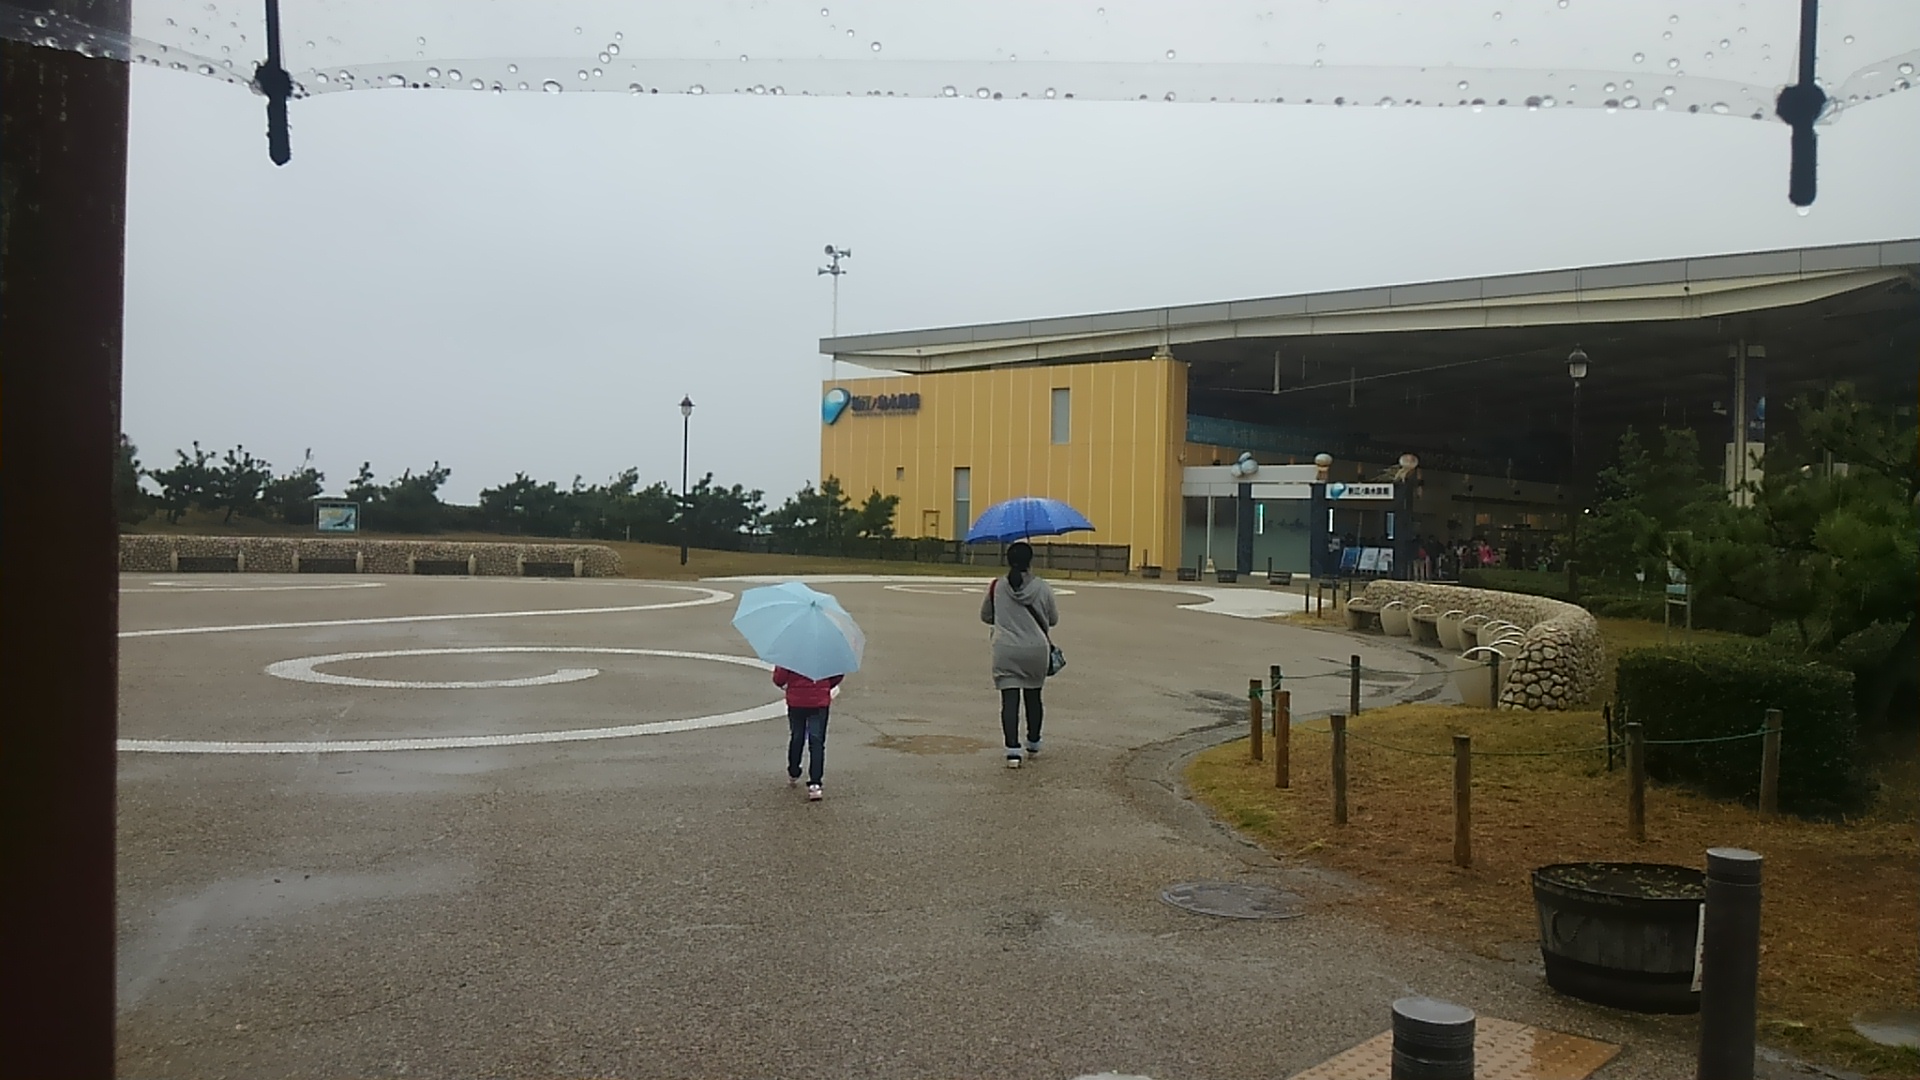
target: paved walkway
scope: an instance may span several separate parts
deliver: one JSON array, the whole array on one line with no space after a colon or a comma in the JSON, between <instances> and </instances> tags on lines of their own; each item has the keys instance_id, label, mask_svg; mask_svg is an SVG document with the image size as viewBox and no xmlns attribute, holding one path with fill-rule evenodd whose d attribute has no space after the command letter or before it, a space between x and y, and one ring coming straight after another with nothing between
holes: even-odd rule
<instances>
[{"instance_id":1,"label":"paved walkway","mask_svg":"<svg viewBox=\"0 0 1920 1080\"><path fill-rule=\"evenodd\" d=\"M127 578L123 607L120 841L120 1068L129 1077L558 1076L1072 1077L1106 1071L1175 1078L1287 1077L1380 1031L1391 998L1414 991L1448 997L1495 1015L1629 1044L1604 1078L1689 1076L1691 1021L1636 1018L1569 1005L1544 991L1535 970L1380 931L1343 913L1355 885L1307 866L1281 866L1212 824L1178 792L1179 762L1243 724L1246 682L1277 662L1299 673L1340 668L1356 650L1369 668L1397 670L1422 661L1391 645L1243 618L1239 590L1063 581L1061 641L1073 666L1048 688L1047 751L1029 769L1003 769L975 582L918 578L832 586L870 634L869 667L849 682L831 721L826 801L811 806L784 785L784 725L763 719L775 693L728 625L732 586L396 578L369 587L315 589L316 578ZM1166 885L1199 878L1272 882L1307 896L1308 915L1292 922L1248 923L1189 915L1156 899ZM1309 716L1344 705L1344 682L1302 683L1295 709ZM300 747L276 752L153 752L176 741ZM338 750L329 743L466 739L443 749ZM658 732L547 742L525 736L649 725ZM1370 701L1438 683L1370 684Z\"/></svg>"}]
</instances>

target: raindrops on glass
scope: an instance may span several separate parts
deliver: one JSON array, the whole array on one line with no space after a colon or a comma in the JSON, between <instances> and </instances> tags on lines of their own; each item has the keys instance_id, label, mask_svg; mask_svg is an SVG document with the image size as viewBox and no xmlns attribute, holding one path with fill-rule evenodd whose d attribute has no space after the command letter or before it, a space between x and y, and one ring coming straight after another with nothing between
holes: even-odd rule
<instances>
[{"instance_id":1,"label":"raindrops on glass","mask_svg":"<svg viewBox=\"0 0 1920 1080\"><path fill-rule=\"evenodd\" d=\"M1458 90L1463 91L1468 90L1469 86L1468 81L1462 80L1457 85Z\"/></svg>"},{"instance_id":2,"label":"raindrops on glass","mask_svg":"<svg viewBox=\"0 0 1920 1080\"><path fill-rule=\"evenodd\" d=\"M317 82L324 84L329 83L329 76L324 72L318 72L315 77ZM140 58L144 61L144 57Z\"/></svg>"},{"instance_id":3,"label":"raindrops on glass","mask_svg":"<svg viewBox=\"0 0 1920 1080\"><path fill-rule=\"evenodd\" d=\"M1850 45L1854 43L1855 39L1854 35L1847 35L1843 37L1843 43Z\"/></svg>"},{"instance_id":4,"label":"raindrops on glass","mask_svg":"<svg viewBox=\"0 0 1920 1080\"><path fill-rule=\"evenodd\" d=\"M1673 35L1671 31L1666 31L1662 33L1662 40L1671 40Z\"/></svg>"},{"instance_id":5,"label":"raindrops on glass","mask_svg":"<svg viewBox=\"0 0 1920 1080\"><path fill-rule=\"evenodd\" d=\"M1724 38L1719 41L1719 49L1724 50L1731 48L1731 43L1729 39Z\"/></svg>"},{"instance_id":6,"label":"raindrops on glass","mask_svg":"<svg viewBox=\"0 0 1920 1080\"><path fill-rule=\"evenodd\" d=\"M547 93L557 94L563 92L563 85L554 79L547 79L542 84L542 90Z\"/></svg>"},{"instance_id":7,"label":"raindrops on glass","mask_svg":"<svg viewBox=\"0 0 1920 1080\"><path fill-rule=\"evenodd\" d=\"M1720 102L1716 102L1710 107L1712 112L1718 115L1726 115L1730 113L1730 108L1726 103Z\"/></svg>"},{"instance_id":8,"label":"raindrops on glass","mask_svg":"<svg viewBox=\"0 0 1920 1080\"><path fill-rule=\"evenodd\" d=\"M1045 98L1052 99L1056 97L1056 89L1049 87L1044 92Z\"/></svg>"},{"instance_id":9,"label":"raindrops on glass","mask_svg":"<svg viewBox=\"0 0 1920 1080\"><path fill-rule=\"evenodd\" d=\"M606 51L610 55L618 56L621 50L618 44L609 44Z\"/></svg>"},{"instance_id":10,"label":"raindrops on glass","mask_svg":"<svg viewBox=\"0 0 1920 1080\"><path fill-rule=\"evenodd\" d=\"M397 87L405 85L405 80L402 76L395 74L387 76L387 80L388 85Z\"/></svg>"},{"instance_id":11,"label":"raindrops on glass","mask_svg":"<svg viewBox=\"0 0 1920 1080\"><path fill-rule=\"evenodd\" d=\"M305 41L305 47L308 49L312 49L316 47L315 42L311 40ZM171 20L168 21L171 23Z\"/></svg>"},{"instance_id":12,"label":"raindrops on glass","mask_svg":"<svg viewBox=\"0 0 1920 1080\"><path fill-rule=\"evenodd\" d=\"M953 98L958 96L958 92L956 87L952 85L947 85L942 88L942 96L949 98Z\"/></svg>"},{"instance_id":13,"label":"raindrops on glass","mask_svg":"<svg viewBox=\"0 0 1920 1080\"><path fill-rule=\"evenodd\" d=\"M1503 17L1502 12L1496 10L1492 14L1492 19L1499 22Z\"/></svg>"},{"instance_id":14,"label":"raindrops on glass","mask_svg":"<svg viewBox=\"0 0 1920 1080\"><path fill-rule=\"evenodd\" d=\"M1671 69L1678 69L1680 64L1679 58L1670 58L1666 65Z\"/></svg>"},{"instance_id":15,"label":"raindrops on glass","mask_svg":"<svg viewBox=\"0 0 1920 1080\"><path fill-rule=\"evenodd\" d=\"M1709 51L1704 54L1704 59L1710 61L1713 59L1715 54L1711 51Z\"/></svg>"},{"instance_id":16,"label":"raindrops on glass","mask_svg":"<svg viewBox=\"0 0 1920 1080\"><path fill-rule=\"evenodd\" d=\"M1637 52L1633 54L1632 59L1635 64L1643 63L1645 59L1645 54L1641 52Z\"/></svg>"},{"instance_id":17,"label":"raindrops on glass","mask_svg":"<svg viewBox=\"0 0 1920 1080\"><path fill-rule=\"evenodd\" d=\"M484 89L485 85L484 81L476 78L470 82L471 89L480 90Z\"/></svg>"},{"instance_id":18,"label":"raindrops on glass","mask_svg":"<svg viewBox=\"0 0 1920 1080\"><path fill-rule=\"evenodd\" d=\"M877 53L882 51L882 43L878 41L875 41L870 44L870 50Z\"/></svg>"},{"instance_id":19,"label":"raindrops on glass","mask_svg":"<svg viewBox=\"0 0 1920 1080\"><path fill-rule=\"evenodd\" d=\"M705 94L704 86L700 84L695 84L690 87L689 93L697 96Z\"/></svg>"},{"instance_id":20,"label":"raindrops on glass","mask_svg":"<svg viewBox=\"0 0 1920 1080\"><path fill-rule=\"evenodd\" d=\"M1176 100L1175 92L1169 90L1164 96L1164 100L1168 102L1172 102Z\"/></svg>"},{"instance_id":21,"label":"raindrops on glass","mask_svg":"<svg viewBox=\"0 0 1920 1080\"><path fill-rule=\"evenodd\" d=\"M856 30L850 28L845 31L845 37L852 38L856 36Z\"/></svg>"},{"instance_id":22,"label":"raindrops on glass","mask_svg":"<svg viewBox=\"0 0 1920 1080\"><path fill-rule=\"evenodd\" d=\"M499 95L503 93L503 86L497 82L491 85L491 93L494 95Z\"/></svg>"},{"instance_id":23,"label":"raindrops on glass","mask_svg":"<svg viewBox=\"0 0 1920 1080\"><path fill-rule=\"evenodd\" d=\"M749 58L747 54L743 53L739 55L738 60L743 63L748 62Z\"/></svg>"},{"instance_id":24,"label":"raindrops on glass","mask_svg":"<svg viewBox=\"0 0 1920 1080\"><path fill-rule=\"evenodd\" d=\"M988 99L991 95L991 91L985 87L979 87L975 92L976 98L983 99Z\"/></svg>"},{"instance_id":25,"label":"raindrops on glass","mask_svg":"<svg viewBox=\"0 0 1920 1080\"><path fill-rule=\"evenodd\" d=\"M573 31L577 36L583 32L583 28L580 26L574 26Z\"/></svg>"},{"instance_id":26,"label":"raindrops on glass","mask_svg":"<svg viewBox=\"0 0 1920 1080\"><path fill-rule=\"evenodd\" d=\"M589 72L585 69L581 69L577 71L577 78L583 81L589 77Z\"/></svg>"},{"instance_id":27,"label":"raindrops on glass","mask_svg":"<svg viewBox=\"0 0 1920 1080\"><path fill-rule=\"evenodd\" d=\"M604 73L602 68L597 67L591 70L594 77L602 77Z\"/></svg>"},{"instance_id":28,"label":"raindrops on glass","mask_svg":"<svg viewBox=\"0 0 1920 1080\"><path fill-rule=\"evenodd\" d=\"M638 83L630 83L628 89L629 93L636 95L640 94L644 91L642 85Z\"/></svg>"},{"instance_id":29,"label":"raindrops on glass","mask_svg":"<svg viewBox=\"0 0 1920 1080\"><path fill-rule=\"evenodd\" d=\"M1811 206L1800 206L1796 208L1796 215L1803 217L1809 216L1812 210Z\"/></svg>"},{"instance_id":30,"label":"raindrops on glass","mask_svg":"<svg viewBox=\"0 0 1920 1080\"><path fill-rule=\"evenodd\" d=\"M1640 100L1634 96L1629 96L1623 99L1621 103L1622 107L1630 110L1639 108L1640 104Z\"/></svg>"},{"instance_id":31,"label":"raindrops on glass","mask_svg":"<svg viewBox=\"0 0 1920 1080\"><path fill-rule=\"evenodd\" d=\"M1670 24L1676 24L1681 20L1677 13L1670 15L1668 20Z\"/></svg>"},{"instance_id":32,"label":"raindrops on glass","mask_svg":"<svg viewBox=\"0 0 1920 1080\"><path fill-rule=\"evenodd\" d=\"M511 73L516 73L519 71L517 64L510 63L507 70Z\"/></svg>"},{"instance_id":33,"label":"raindrops on glass","mask_svg":"<svg viewBox=\"0 0 1920 1080\"><path fill-rule=\"evenodd\" d=\"M215 74L215 70L211 65L202 63L197 70L202 76L210 76Z\"/></svg>"},{"instance_id":34,"label":"raindrops on glass","mask_svg":"<svg viewBox=\"0 0 1920 1080\"><path fill-rule=\"evenodd\" d=\"M458 69L449 69L447 73L449 80L457 82L462 78L462 72Z\"/></svg>"},{"instance_id":35,"label":"raindrops on glass","mask_svg":"<svg viewBox=\"0 0 1920 1080\"><path fill-rule=\"evenodd\" d=\"M1664 87L1662 92L1664 96L1671 97L1676 93L1676 87L1670 85L1665 87Z\"/></svg>"},{"instance_id":36,"label":"raindrops on glass","mask_svg":"<svg viewBox=\"0 0 1920 1080\"><path fill-rule=\"evenodd\" d=\"M611 55L608 51L603 51L598 54L598 59L602 64L610 62Z\"/></svg>"},{"instance_id":37,"label":"raindrops on glass","mask_svg":"<svg viewBox=\"0 0 1920 1080\"><path fill-rule=\"evenodd\" d=\"M1915 71L1915 66L1911 63L1904 62L1898 65L1898 71L1903 75L1912 75Z\"/></svg>"},{"instance_id":38,"label":"raindrops on glass","mask_svg":"<svg viewBox=\"0 0 1920 1080\"><path fill-rule=\"evenodd\" d=\"M417 37L416 44L420 46L426 46L426 38L422 36L423 37Z\"/></svg>"},{"instance_id":39,"label":"raindrops on glass","mask_svg":"<svg viewBox=\"0 0 1920 1080\"><path fill-rule=\"evenodd\" d=\"M819 15L823 18L829 17L830 12L828 8L824 7L820 9Z\"/></svg>"},{"instance_id":40,"label":"raindrops on glass","mask_svg":"<svg viewBox=\"0 0 1920 1080\"><path fill-rule=\"evenodd\" d=\"M1175 59L1177 53L1172 48L1165 51L1165 58L1169 60Z\"/></svg>"},{"instance_id":41,"label":"raindrops on glass","mask_svg":"<svg viewBox=\"0 0 1920 1080\"><path fill-rule=\"evenodd\" d=\"M1603 86L1603 91L1610 94L1615 92L1617 88L1615 83L1609 82Z\"/></svg>"},{"instance_id":42,"label":"raindrops on glass","mask_svg":"<svg viewBox=\"0 0 1920 1080\"><path fill-rule=\"evenodd\" d=\"M1569 0L1558 0L1558 7L1564 9L1569 6Z\"/></svg>"},{"instance_id":43,"label":"raindrops on glass","mask_svg":"<svg viewBox=\"0 0 1920 1080\"><path fill-rule=\"evenodd\" d=\"M440 76L440 70L436 67L429 67L426 72L428 78L433 79L438 79Z\"/></svg>"}]
</instances>

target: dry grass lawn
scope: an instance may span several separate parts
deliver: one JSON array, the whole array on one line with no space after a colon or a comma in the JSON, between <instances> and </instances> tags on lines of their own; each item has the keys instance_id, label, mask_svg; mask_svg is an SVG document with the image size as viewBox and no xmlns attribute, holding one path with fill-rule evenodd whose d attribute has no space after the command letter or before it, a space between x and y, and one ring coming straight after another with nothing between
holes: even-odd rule
<instances>
[{"instance_id":1,"label":"dry grass lawn","mask_svg":"<svg viewBox=\"0 0 1920 1080\"><path fill-rule=\"evenodd\" d=\"M1825 1061L1887 1077L1920 1075L1920 1053L1875 1047L1852 1032L1849 1020L1860 1009L1916 1005L1916 972L1920 972L1920 890L1910 792L1887 800L1866 819L1836 823L1764 818L1747 808L1660 786L1649 790L1645 843L1626 838L1626 774L1606 771L1604 753L1545 757L1476 757L1473 763L1473 866L1452 866L1451 734L1469 733L1476 751L1598 746L1604 742L1599 713L1516 713L1417 704L1369 712L1350 722L1350 822L1342 828L1331 824L1330 741L1325 720L1298 725L1292 739L1293 785L1277 792L1270 763L1250 764L1245 739L1200 754L1187 769L1187 784L1205 804L1279 855L1308 857L1380 887L1352 903L1384 923L1414 932L1445 937L1490 956L1537 939L1529 872L1542 864L1582 860L1651 861L1703 867L1705 848L1726 845L1751 848L1766 856L1762 972L1762 1037ZM1901 787L1915 782L1913 769L1883 775ZM1436 756L1418 756L1365 741L1369 739Z\"/></svg>"}]
</instances>

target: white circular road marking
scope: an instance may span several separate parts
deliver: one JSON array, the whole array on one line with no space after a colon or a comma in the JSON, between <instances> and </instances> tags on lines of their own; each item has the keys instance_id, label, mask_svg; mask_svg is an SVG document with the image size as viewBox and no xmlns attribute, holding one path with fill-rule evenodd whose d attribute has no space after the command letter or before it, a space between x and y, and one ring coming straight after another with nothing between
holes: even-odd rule
<instances>
[{"instance_id":1,"label":"white circular road marking","mask_svg":"<svg viewBox=\"0 0 1920 1080\"><path fill-rule=\"evenodd\" d=\"M748 709L697 717L599 728L492 735L355 740L244 741L118 740L117 748L124 752L191 754L308 754L480 748L593 741L739 725L786 715L785 702L779 701ZM538 647L484 647L412 650L348 654L311 658L308 663L315 664L350 658L467 653L562 653L634 655L722 662L766 671L773 667L755 657L671 650L589 647L542 646ZM459 684L373 684L377 685L420 686L440 688ZM545 685L521 681L516 685Z\"/></svg>"},{"instance_id":2,"label":"white circular road marking","mask_svg":"<svg viewBox=\"0 0 1920 1080\"><path fill-rule=\"evenodd\" d=\"M399 657L501 653L550 653L554 652L650 655L659 655L653 651L615 648L511 647L502 646L369 651L331 654L276 662L265 669L266 674L283 679L319 684L365 688L400 689L494 689L555 685L585 680L600 675L600 670L592 668L564 668L544 675L505 679L436 681L374 679L326 673L316 670L318 666L358 660Z\"/></svg>"},{"instance_id":3,"label":"white circular road marking","mask_svg":"<svg viewBox=\"0 0 1920 1080\"><path fill-rule=\"evenodd\" d=\"M344 582L290 585L230 585L162 580L149 582L149 587L121 588L120 593L158 593L175 594L310 591L381 588L387 583L374 581Z\"/></svg>"},{"instance_id":4,"label":"white circular road marking","mask_svg":"<svg viewBox=\"0 0 1920 1080\"><path fill-rule=\"evenodd\" d=\"M887 584L882 587L889 591L934 595L947 595L982 594L986 592L986 585L964 585L941 583L924 584L913 583L911 584ZM1053 592L1057 595L1075 595L1076 589L1054 587Z\"/></svg>"}]
</instances>

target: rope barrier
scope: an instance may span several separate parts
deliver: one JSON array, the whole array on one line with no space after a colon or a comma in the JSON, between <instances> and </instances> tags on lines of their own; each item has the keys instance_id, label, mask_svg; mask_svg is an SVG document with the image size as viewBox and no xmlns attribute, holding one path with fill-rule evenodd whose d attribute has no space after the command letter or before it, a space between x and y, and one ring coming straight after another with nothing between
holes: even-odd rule
<instances>
[{"instance_id":1,"label":"rope barrier","mask_svg":"<svg viewBox=\"0 0 1920 1080\"><path fill-rule=\"evenodd\" d=\"M1525 751L1471 750L1472 757L1542 757L1594 753L1624 749L1624 741L1597 746ZM1728 742L1761 737L1767 733L1763 727L1753 732L1727 736L1677 740L1645 740L1644 746L1680 746ZM1405 747L1367 737L1348 728L1347 738L1382 748L1414 756L1449 758L1453 757L1452 751L1429 751ZM1293 730L1304 731L1330 736L1332 731L1296 724Z\"/></svg>"}]
</instances>

